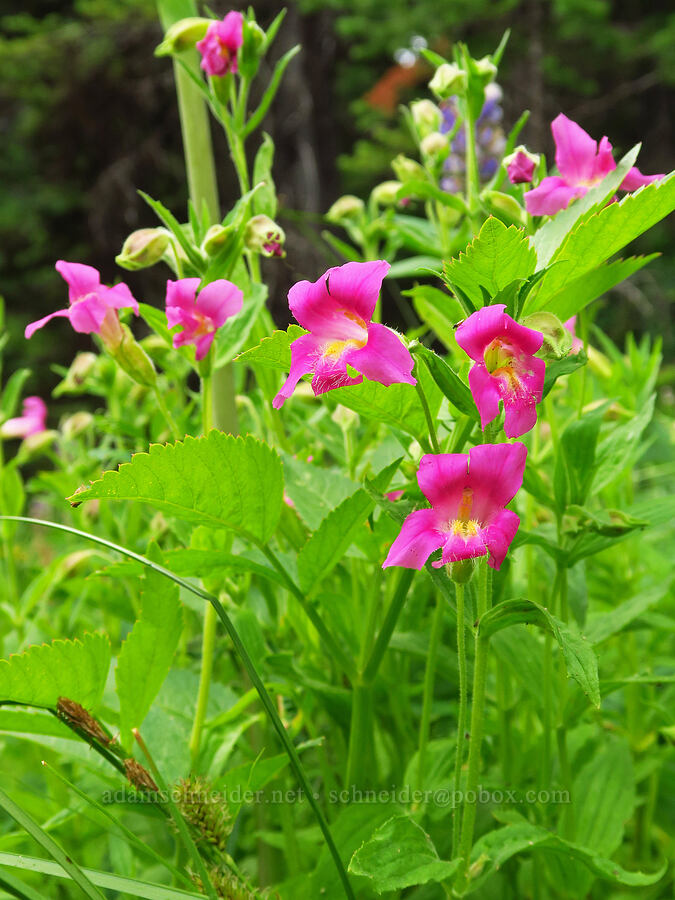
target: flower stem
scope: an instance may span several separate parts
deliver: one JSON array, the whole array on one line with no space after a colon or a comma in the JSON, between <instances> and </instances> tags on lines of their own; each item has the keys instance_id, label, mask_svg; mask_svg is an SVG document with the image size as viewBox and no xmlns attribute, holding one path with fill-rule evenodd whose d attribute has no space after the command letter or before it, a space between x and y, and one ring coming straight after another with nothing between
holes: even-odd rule
<instances>
[{"instance_id":1,"label":"flower stem","mask_svg":"<svg viewBox=\"0 0 675 900\"><path fill-rule=\"evenodd\" d=\"M175 440L180 440L182 436L181 432L175 420L169 410L161 391L157 385L155 385L154 390L155 397L159 408Z\"/></svg>"},{"instance_id":2,"label":"flower stem","mask_svg":"<svg viewBox=\"0 0 675 900\"><path fill-rule=\"evenodd\" d=\"M452 847L451 859L454 859L459 845L461 818L461 805L455 806L455 800L459 795L461 783L461 773L466 727L467 695L466 649L464 611L464 584L456 584L457 628L457 643L459 678L459 703L457 727L457 735L454 776L453 783L453 814Z\"/></svg>"},{"instance_id":3,"label":"flower stem","mask_svg":"<svg viewBox=\"0 0 675 900\"><path fill-rule=\"evenodd\" d=\"M371 685L359 681L353 685L349 744L347 764L345 779L345 788L350 789L354 786L367 786L371 770L370 763L372 756L373 689Z\"/></svg>"},{"instance_id":4,"label":"flower stem","mask_svg":"<svg viewBox=\"0 0 675 900\"><path fill-rule=\"evenodd\" d=\"M404 604L414 576L414 570L405 569L400 578L393 597L367 663L362 674L363 683L371 683L376 676Z\"/></svg>"},{"instance_id":5,"label":"flower stem","mask_svg":"<svg viewBox=\"0 0 675 900\"><path fill-rule=\"evenodd\" d=\"M419 732L417 778L416 779L418 790L422 785L422 779L425 769L425 762L430 726L438 651L443 629L443 616L445 605L444 597L438 592L436 600L436 604L432 621L429 645L425 671L422 713Z\"/></svg>"},{"instance_id":6,"label":"flower stem","mask_svg":"<svg viewBox=\"0 0 675 900\"><path fill-rule=\"evenodd\" d=\"M431 444L434 453L441 453L433 420L424 390L419 379L417 379L416 388L421 404L427 424Z\"/></svg>"}]
</instances>

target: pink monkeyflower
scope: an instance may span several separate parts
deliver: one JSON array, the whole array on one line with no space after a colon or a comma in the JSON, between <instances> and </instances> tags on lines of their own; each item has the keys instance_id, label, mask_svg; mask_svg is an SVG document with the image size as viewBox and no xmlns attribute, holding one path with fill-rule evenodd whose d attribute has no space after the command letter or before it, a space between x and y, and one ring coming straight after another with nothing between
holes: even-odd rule
<instances>
[{"instance_id":1,"label":"pink monkeyflower","mask_svg":"<svg viewBox=\"0 0 675 900\"><path fill-rule=\"evenodd\" d=\"M505 304L495 304L478 310L459 326L456 332L457 344L475 361L468 375L472 395L480 414L482 429L498 415L500 399L503 403L505 415L504 431L509 438L518 437L530 430L536 422L536 404L541 402L546 363L533 355L542 347L543 334L519 324L504 312Z\"/></svg>"},{"instance_id":2,"label":"pink monkeyflower","mask_svg":"<svg viewBox=\"0 0 675 900\"><path fill-rule=\"evenodd\" d=\"M516 151L504 160L506 167L508 178L512 184L531 183L534 173L539 161L539 157L528 152L523 148L519 147Z\"/></svg>"},{"instance_id":3,"label":"pink monkeyflower","mask_svg":"<svg viewBox=\"0 0 675 900\"><path fill-rule=\"evenodd\" d=\"M0 427L0 436L7 438L24 438L46 431L47 406L39 396L29 396L23 401L22 416L6 420Z\"/></svg>"},{"instance_id":4,"label":"pink monkeyflower","mask_svg":"<svg viewBox=\"0 0 675 900\"><path fill-rule=\"evenodd\" d=\"M300 378L306 374L313 374L312 385L315 396L342 386L361 384L364 376L387 386L397 383L417 384L412 375L413 361L409 352L396 334L386 327L371 321L383 280L390 266L387 262L381 260L367 263L352 262L330 269L316 282L301 281L293 286L288 295L290 308L297 321L310 332L291 343L291 365L288 377L272 404L279 409L292 394ZM362 374L352 378L347 369L348 365Z\"/></svg>"},{"instance_id":5,"label":"pink monkeyflower","mask_svg":"<svg viewBox=\"0 0 675 900\"><path fill-rule=\"evenodd\" d=\"M616 168L611 145L607 137L603 136L599 144L581 127L561 113L554 120L551 126L556 148L555 156L560 175L545 177L538 187L525 194L525 205L530 215L552 215L566 208L572 200L582 197L591 188ZM620 186L620 190L631 191L662 178L662 174L645 176L634 166L629 171Z\"/></svg>"},{"instance_id":6,"label":"pink monkeyflower","mask_svg":"<svg viewBox=\"0 0 675 900\"><path fill-rule=\"evenodd\" d=\"M195 45L202 56L201 67L209 76L223 76L230 72L237 72L237 53L243 42L243 14L236 11L230 11L222 21L215 21L210 24L204 38Z\"/></svg>"},{"instance_id":7,"label":"pink monkeyflower","mask_svg":"<svg viewBox=\"0 0 675 900\"><path fill-rule=\"evenodd\" d=\"M194 344L196 348L196 360L200 361L206 356L210 349L217 329L223 326L226 320L240 311L243 304L243 293L236 285L224 279L216 280L207 285L197 294L197 290L200 283L200 278L184 278L177 281L168 280L166 295L166 314L169 328L180 325L182 330L173 335L173 344L175 348L189 344Z\"/></svg>"},{"instance_id":8,"label":"pink monkeyflower","mask_svg":"<svg viewBox=\"0 0 675 900\"><path fill-rule=\"evenodd\" d=\"M28 325L25 330L25 337L28 339L54 317L67 317L75 331L81 333L95 333L105 338L107 332L114 332L120 330L116 310L120 308L129 307L138 315L138 304L126 284L120 283L111 288L101 284L99 272L91 266L59 260L54 267L68 284L70 306L66 309L58 310Z\"/></svg>"},{"instance_id":9,"label":"pink monkeyflower","mask_svg":"<svg viewBox=\"0 0 675 900\"><path fill-rule=\"evenodd\" d=\"M575 354L582 350L584 345L582 340L576 336L576 315L569 319L564 323L564 327L571 333L573 339L570 352Z\"/></svg>"},{"instance_id":10,"label":"pink monkeyflower","mask_svg":"<svg viewBox=\"0 0 675 900\"><path fill-rule=\"evenodd\" d=\"M473 447L468 454L428 454L422 457L417 475L420 488L431 504L431 508L418 510L407 517L383 564L383 568L394 566L421 569L431 553L442 548L442 558L431 564L437 568L449 563L487 555L491 568L499 569L518 528L520 519L514 512L504 509L522 486L527 450L521 442L511 444L486 444Z\"/></svg>"}]
</instances>

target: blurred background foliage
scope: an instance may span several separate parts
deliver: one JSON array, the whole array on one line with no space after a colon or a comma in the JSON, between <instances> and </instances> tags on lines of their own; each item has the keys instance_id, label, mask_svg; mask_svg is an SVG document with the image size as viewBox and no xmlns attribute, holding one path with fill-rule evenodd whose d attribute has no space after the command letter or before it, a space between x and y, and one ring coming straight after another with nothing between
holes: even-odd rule
<instances>
[{"instance_id":1,"label":"blurred background foliage","mask_svg":"<svg viewBox=\"0 0 675 900\"><path fill-rule=\"evenodd\" d=\"M443 54L455 40L465 40L476 57L494 49L506 27L513 30L500 73L505 127L510 127L525 107L533 113L522 137L531 148L552 155L549 122L561 110L598 138L607 133L618 156L639 140L644 144L639 163L645 173L672 169L675 17L671 4L600 0L396 0L298 0L290 5L276 53L300 42L304 50L289 68L278 100L264 125L278 145L274 173L282 204L281 220L288 233L286 261L268 266L273 312L281 324L287 314L285 291L299 277L315 278L325 264L337 262L320 239L321 215L343 192L367 193L376 182L393 177L388 165L394 154L412 150L398 113L398 104L426 94L429 70L416 52L423 43ZM30 390L49 391L56 379L41 361L69 362L75 350L90 344L68 329L44 329L29 344L20 339L24 323L63 304L64 286L52 267L57 257L87 262L99 268L108 282L125 277L137 298L161 306L163 295L162 277L155 269L123 274L113 260L129 231L156 223L135 190L140 187L184 216L186 189L171 65L152 54L161 37L152 0L24 0L18 11L0 16L0 115L3 148L0 161L0 291L6 298L12 335L8 367L29 364L37 371ZM664 223L633 251L660 250L665 255L608 298L599 310L603 325L616 340L629 329L663 335L667 353L675 343L668 311L673 292L672 224ZM214 130L223 209L237 194L224 139ZM257 18L266 26L281 5L264 0L255 6ZM217 15L225 14L230 4L214 1L207 5Z\"/></svg>"}]
</instances>

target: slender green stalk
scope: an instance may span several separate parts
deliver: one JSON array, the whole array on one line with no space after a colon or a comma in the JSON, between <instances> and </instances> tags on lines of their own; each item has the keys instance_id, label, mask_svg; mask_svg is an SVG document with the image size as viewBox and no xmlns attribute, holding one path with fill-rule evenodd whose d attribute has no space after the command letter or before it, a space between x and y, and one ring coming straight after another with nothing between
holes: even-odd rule
<instances>
[{"instance_id":1,"label":"slender green stalk","mask_svg":"<svg viewBox=\"0 0 675 900\"><path fill-rule=\"evenodd\" d=\"M461 819L461 805L455 805L461 788L461 772L464 754L467 704L467 669L464 612L464 584L456 584L457 626L457 642L459 681L459 701L455 763L453 786L453 814L452 847L451 859L455 858L459 844Z\"/></svg>"},{"instance_id":2,"label":"slender green stalk","mask_svg":"<svg viewBox=\"0 0 675 900\"><path fill-rule=\"evenodd\" d=\"M404 569L402 573L383 623L374 645L369 659L362 673L362 680L366 683L372 682L376 676L404 604L415 573L414 570Z\"/></svg>"},{"instance_id":3,"label":"slender green stalk","mask_svg":"<svg viewBox=\"0 0 675 900\"><path fill-rule=\"evenodd\" d=\"M440 447L437 436L435 426L433 420L424 390L419 379L417 379L416 388L425 417L429 434L431 444L434 453L440 453Z\"/></svg>"},{"instance_id":4,"label":"slender green stalk","mask_svg":"<svg viewBox=\"0 0 675 900\"><path fill-rule=\"evenodd\" d=\"M345 778L345 788L350 789L354 786L367 785L371 770L372 751L373 691L372 685L358 682L353 685L349 744L347 764Z\"/></svg>"},{"instance_id":5,"label":"slender green stalk","mask_svg":"<svg viewBox=\"0 0 675 900\"><path fill-rule=\"evenodd\" d=\"M423 774L425 770L426 753L429 736L438 652L443 630L443 615L445 608L445 599L439 592L436 598L436 604L432 620L428 653L426 663L423 693L423 704L419 731L417 776L416 780L417 788L421 790Z\"/></svg>"},{"instance_id":6,"label":"slender green stalk","mask_svg":"<svg viewBox=\"0 0 675 900\"><path fill-rule=\"evenodd\" d=\"M175 440L180 440L183 436L176 422L168 408L165 400L159 387L155 385L154 390L154 394L159 408L170 430L172 435Z\"/></svg>"},{"instance_id":7,"label":"slender green stalk","mask_svg":"<svg viewBox=\"0 0 675 900\"><path fill-rule=\"evenodd\" d=\"M48 527L78 536L113 550L149 568L170 579L180 586L213 605L239 657L288 756L291 767L307 799L314 814L336 868L341 883L348 900L354 900L354 895L343 864L333 839L326 819L317 801L294 745L290 739L276 709L254 664L234 625L218 598L160 565L126 548L98 536L58 523L25 517L12 517L0 516L0 521L5 520L17 521Z\"/></svg>"}]
</instances>

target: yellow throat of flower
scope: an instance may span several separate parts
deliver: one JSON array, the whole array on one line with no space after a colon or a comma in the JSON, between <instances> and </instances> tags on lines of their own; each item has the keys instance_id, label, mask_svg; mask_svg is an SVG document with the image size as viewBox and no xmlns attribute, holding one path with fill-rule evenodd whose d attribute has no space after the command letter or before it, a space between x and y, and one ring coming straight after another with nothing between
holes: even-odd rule
<instances>
[{"instance_id":1,"label":"yellow throat of flower","mask_svg":"<svg viewBox=\"0 0 675 900\"><path fill-rule=\"evenodd\" d=\"M479 522L475 519L470 518L473 502L473 491L469 488L464 488L456 518L450 524L450 529L452 534L461 536L465 540L478 534L480 526Z\"/></svg>"},{"instance_id":2,"label":"yellow throat of flower","mask_svg":"<svg viewBox=\"0 0 675 900\"><path fill-rule=\"evenodd\" d=\"M365 321L359 316L351 310L340 310L342 315L363 330L363 338L355 338L344 340L338 340L332 341L326 344L323 349L323 357L339 358L346 350L363 348L367 343L367 326Z\"/></svg>"}]
</instances>

